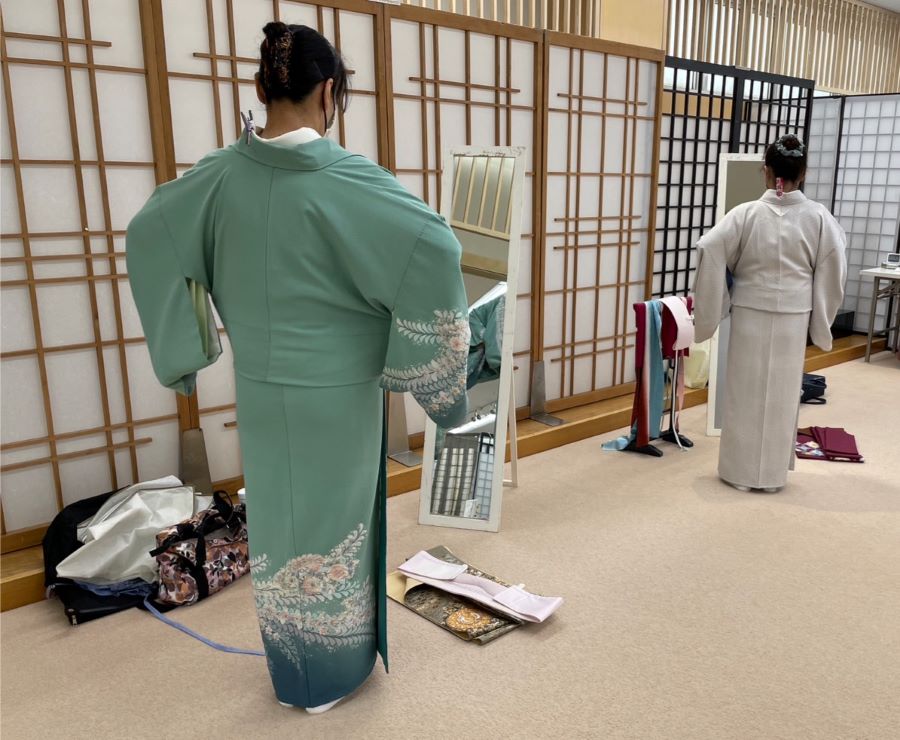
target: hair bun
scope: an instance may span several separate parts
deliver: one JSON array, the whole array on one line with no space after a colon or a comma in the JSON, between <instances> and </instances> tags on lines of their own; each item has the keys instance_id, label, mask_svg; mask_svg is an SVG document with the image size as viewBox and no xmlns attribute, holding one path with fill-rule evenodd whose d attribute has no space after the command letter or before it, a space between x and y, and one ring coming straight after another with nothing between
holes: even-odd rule
<instances>
[{"instance_id":1,"label":"hair bun","mask_svg":"<svg viewBox=\"0 0 900 740\"><path fill-rule=\"evenodd\" d=\"M775 148L782 156L799 157L805 156L805 145L799 137L793 134L786 134L778 139L775 143Z\"/></svg>"},{"instance_id":2,"label":"hair bun","mask_svg":"<svg viewBox=\"0 0 900 740\"><path fill-rule=\"evenodd\" d=\"M274 21L266 24L263 29L264 34L269 41L274 40L290 32L289 31L288 26L282 22Z\"/></svg>"}]
</instances>

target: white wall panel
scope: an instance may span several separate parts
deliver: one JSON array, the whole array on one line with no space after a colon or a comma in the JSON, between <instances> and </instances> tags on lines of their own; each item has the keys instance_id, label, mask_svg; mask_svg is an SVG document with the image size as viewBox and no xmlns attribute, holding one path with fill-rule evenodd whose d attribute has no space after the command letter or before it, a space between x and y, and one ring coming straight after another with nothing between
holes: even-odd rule
<instances>
[{"instance_id":1,"label":"white wall panel","mask_svg":"<svg viewBox=\"0 0 900 740\"><path fill-rule=\"evenodd\" d=\"M57 506L144 477L128 446L135 437L147 436L141 420L175 414L174 395L155 382L142 344L122 345L118 314L132 339L141 337L125 279L104 277L125 271L124 258L109 259L104 255L124 248L123 230L155 185L138 0L12 0L4 3L4 31L20 34L39 34L45 38L7 38L8 55L33 62L11 60L6 64L11 80L12 111L3 102L3 158L24 160L19 167L3 165L3 255L16 260L4 265L4 313L10 310L17 328L4 338L3 351L20 353L2 358L4 404L3 465L31 465L3 471L5 525L9 530L37 525L50 519ZM21 184L27 221L26 240L8 235L20 232L16 180ZM111 69L44 65L42 60L103 64ZM40 323L40 345L35 344L31 297L36 300ZM114 453L83 454L86 450L122 443L126 446ZM54 41L61 36L101 42L92 46ZM177 470L177 455L166 449L166 473ZM41 378L46 372L49 409L45 408ZM8 285L7 280L24 280L32 272L36 283ZM17 134L17 151L13 153L8 131L13 126ZM101 367L96 343L104 341ZM144 362L128 363L143 352ZM155 454L155 439L145 450ZM9 443L32 441L9 449ZM52 411L52 429L46 412Z\"/></svg>"}]
</instances>

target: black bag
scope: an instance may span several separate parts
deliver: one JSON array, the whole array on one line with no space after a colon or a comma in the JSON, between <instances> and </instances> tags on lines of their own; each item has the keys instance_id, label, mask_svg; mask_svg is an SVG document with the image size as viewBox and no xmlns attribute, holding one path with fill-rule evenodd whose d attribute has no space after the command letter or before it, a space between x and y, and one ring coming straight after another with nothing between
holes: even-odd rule
<instances>
[{"instance_id":1,"label":"black bag","mask_svg":"<svg viewBox=\"0 0 900 740\"><path fill-rule=\"evenodd\" d=\"M72 580L58 577L56 570L57 565L83 545L77 538L77 527L79 523L93 516L116 491L112 491L79 501L64 507L52 521L42 541L45 575L45 586L60 599L67 617L73 626L141 605L143 597L129 595L101 596L84 589Z\"/></svg>"},{"instance_id":2,"label":"black bag","mask_svg":"<svg viewBox=\"0 0 900 740\"><path fill-rule=\"evenodd\" d=\"M826 403L824 396L827 386L825 376L804 373L802 383L801 403L816 405L822 405Z\"/></svg>"}]
</instances>

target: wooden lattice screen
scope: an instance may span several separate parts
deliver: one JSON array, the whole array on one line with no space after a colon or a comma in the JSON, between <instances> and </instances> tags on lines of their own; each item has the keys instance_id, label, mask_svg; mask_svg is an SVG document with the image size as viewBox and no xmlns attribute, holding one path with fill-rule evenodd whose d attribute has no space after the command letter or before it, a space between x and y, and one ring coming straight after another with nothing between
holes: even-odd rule
<instances>
[{"instance_id":1,"label":"wooden lattice screen","mask_svg":"<svg viewBox=\"0 0 900 740\"><path fill-rule=\"evenodd\" d=\"M63 504L140 479L169 473L177 459L179 423L177 398L155 382L124 271L124 228L161 177L148 106L156 80L143 51L141 29L150 5L136 2L114 3L83 0L5 3L3 12L2 69L4 115L2 125L2 362L3 384L2 468L4 525L15 530L48 521Z\"/></svg>"},{"instance_id":2,"label":"wooden lattice screen","mask_svg":"<svg viewBox=\"0 0 900 740\"><path fill-rule=\"evenodd\" d=\"M653 241L659 133L659 86L664 55L649 50L598 42L580 37L549 34L546 49L546 133L544 143L546 169L545 238L540 274L542 278L541 357L545 364L548 408L559 409L627 392L634 379L632 346L635 332L632 304L645 298L648 288L648 253Z\"/></svg>"},{"instance_id":3,"label":"wooden lattice screen","mask_svg":"<svg viewBox=\"0 0 900 740\"><path fill-rule=\"evenodd\" d=\"M240 110L253 109L255 121L265 123L252 83L262 26L272 18L315 26L341 48L352 69L353 101L332 134L341 144L395 169L403 183L434 206L439 204L442 153L452 145L525 145L528 150L515 354L517 404L528 406L533 361L546 362L549 399L558 408L629 391L633 301L646 297L654 223L651 193L655 184L662 53L544 32L423 9L349 0L11 0L4 4L2 52L2 202L3 394L2 465L4 532L4 549L33 543L60 506L87 495L176 471L180 429L203 427L214 480L232 489L240 482L241 467L234 412L234 386L226 336L224 357L199 376L197 395L181 400L155 382L125 273L124 228L156 184L178 176L208 151L234 141L240 129ZM411 432L422 429L422 415L411 417Z\"/></svg>"}]
</instances>

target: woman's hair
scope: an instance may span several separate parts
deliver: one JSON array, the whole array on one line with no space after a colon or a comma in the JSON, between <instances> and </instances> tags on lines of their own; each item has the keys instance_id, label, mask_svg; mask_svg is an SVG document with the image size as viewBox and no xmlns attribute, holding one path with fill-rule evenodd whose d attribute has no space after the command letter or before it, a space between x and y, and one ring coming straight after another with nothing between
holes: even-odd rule
<instances>
[{"instance_id":1,"label":"woman's hair","mask_svg":"<svg viewBox=\"0 0 900 740\"><path fill-rule=\"evenodd\" d=\"M265 36L260 48L259 80L268 100L288 99L299 102L305 99L319 83L329 79L334 79L332 94L336 109L346 110L349 96L348 74L343 59L327 39L313 29L302 25L289 25L279 22L270 22L263 29Z\"/></svg>"},{"instance_id":2,"label":"woman's hair","mask_svg":"<svg viewBox=\"0 0 900 740\"><path fill-rule=\"evenodd\" d=\"M805 145L796 135L788 134L781 137L768 146L765 155L765 165L771 169L775 176L791 182L797 182L805 175L807 163L807 150Z\"/></svg>"}]
</instances>

